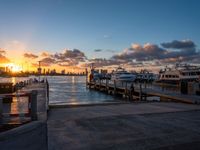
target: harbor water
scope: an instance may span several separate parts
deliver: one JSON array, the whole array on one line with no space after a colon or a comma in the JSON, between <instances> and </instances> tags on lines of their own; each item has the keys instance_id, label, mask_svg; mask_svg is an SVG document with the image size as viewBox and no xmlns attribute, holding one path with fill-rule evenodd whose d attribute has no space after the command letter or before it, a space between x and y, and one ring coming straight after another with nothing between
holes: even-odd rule
<instances>
[{"instance_id":1,"label":"harbor water","mask_svg":"<svg viewBox=\"0 0 200 150\"><path fill-rule=\"evenodd\" d=\"M49 83L49 94L50 98L49 103L52 104L66 104L64 103L71 104L81 104L96 103L117 101L119 100L117 97L93 90L86 88L86 77L84 76L47 76L43 77L40 77L40 79L47 78L47 79ZM0 78L0 83L5 82L11 82L14 84L21 81L27 80L31 78L37 78L38 80L38 77L30 76L32 77L20 77L4 78Z\"/></svg>"}]
</instances>

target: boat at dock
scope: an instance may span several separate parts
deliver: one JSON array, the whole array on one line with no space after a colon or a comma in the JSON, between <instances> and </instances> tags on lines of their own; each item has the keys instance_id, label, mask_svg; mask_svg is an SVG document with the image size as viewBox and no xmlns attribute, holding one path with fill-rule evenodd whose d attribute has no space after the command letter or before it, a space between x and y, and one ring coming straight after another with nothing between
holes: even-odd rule
<instances>
[{"instance_id":1,"label":"boat at dock","mask_svg":"<svg viewBox=\"0 0 200 150\"><path fill-rule=\"evenodd\" d=\"M116 81L135 81L136 77L136 74L134 74L130 73L123 68L119 67L114 71L113 72L111 76L111 80Z\"/></svg>"},{"instance_id":2,"label":"boat at dock","mask_svg":"<svg viewBox=\"0 0 200 150\"><path fill-rule=\"evenodd\" d=\"M159 82L161 83L178 84L182 81L187 82L199 82L200 78L200 67L188 65L187 64L181 65L179 64L172 68L167 67L159 72L159 77L157 81L159 84Z\"/></svg>"},{"instance_id":3,"label":"boat at dock","mask_svg":"<svg viewBox=\"0 0 200 150\"><path fill-rule=\"evenodd\" d=\"M137 73L136 81L143 82L152 82L156 79L156 75L152 73L145 69L146 70L141 70L140 73Z\"/></svg>"}]
</instances>

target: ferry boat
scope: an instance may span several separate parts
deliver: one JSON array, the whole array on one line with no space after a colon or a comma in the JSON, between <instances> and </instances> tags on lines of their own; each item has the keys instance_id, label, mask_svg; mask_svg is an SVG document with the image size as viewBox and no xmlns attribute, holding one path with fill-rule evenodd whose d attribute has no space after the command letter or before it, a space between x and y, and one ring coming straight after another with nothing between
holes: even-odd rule
<instances>
[{"instance_id":1,"label":"ferry boat","mask_svg":"<svg viewBox=\"0 0 200 150\"><path fill-rule=\"evenodd\" d=\"M128 72L123 68L119 67L114 71L113 72L111 76L111 80L116 81L135 81L136 77L136 75Z\"/></svg>"},{"instance_id":2,"label":"ferry boat","mask_svg":"<svg viewBox=\"0 0 200 150\"><path fill-rule=\"evenodd\" d=\"M200 80L200 67L188 65L184 64L186 65L177 65L173 68L166 67L164 70L160 70L159 75L159 80L158 78L157 82L168 83L177 84L181 82L181 81L192 82L196 82Z\"/></svg>"}]
</instances>

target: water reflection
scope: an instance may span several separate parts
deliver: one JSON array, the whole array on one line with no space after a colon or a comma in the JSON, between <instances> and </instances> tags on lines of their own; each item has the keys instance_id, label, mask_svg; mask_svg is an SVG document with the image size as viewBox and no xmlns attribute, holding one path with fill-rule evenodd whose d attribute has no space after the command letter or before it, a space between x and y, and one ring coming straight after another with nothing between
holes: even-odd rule
<instances>
[{"instance_id":1,"label":"water reflection","mask_svg":"<svg viewBox=\"0 0 200 150\"><path fill-rule=\"evenodd\" d=\"M13 84L16 84L16 77L12 77L11 79Z\"/></svg>"},{"instance_id":2,"label":"water reflection","mask_svg":"<svg viewBox=\"0 0 200 150\"><path fill-rule=\"evenodd\" d=\"M72 104L83 103L90 103L103 102L111 101L115 101L119 100L110 95L96 91L87 89L86 86L86 77L84 76L57 76L55 77L48 77L48 79L50 87L50 103L68 103Z\"/></svg>"}]
</instances>

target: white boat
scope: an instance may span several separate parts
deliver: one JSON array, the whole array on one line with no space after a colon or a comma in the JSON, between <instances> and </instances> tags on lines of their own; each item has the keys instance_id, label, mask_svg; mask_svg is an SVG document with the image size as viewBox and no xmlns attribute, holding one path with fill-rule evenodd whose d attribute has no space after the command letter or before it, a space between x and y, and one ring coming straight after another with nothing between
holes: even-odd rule
<instances>
[{"instance_id":1,"label":"white boat","mask_svg":"<svg viewBox=\"0 0 200 150\"><path fill-rule=\"evenodd\" d=\"M111 80L116 81L135 81L136 77L136 75L128 72L124 69L120 67L118 67L112 74L111 76Z\"/></svg>"},{"instance_id":2,"label":"white boat","mask_svg":"<svg viewBox=\"0 0 200 150\"><path fill-rule=\"evenodd\" d=\"M200 77L200 68L196 66L184 65L177 65L173 68L170 68L166 67L165 69L160 71L159 74L159 78L157 82L177 84L182 81L192 82L197 81L199 81Z\"/></svg>"},{"instance_id":3,"label":"white boat","mask_svg":"<svg viewBox=\"0 0 200 150\"><path fill-rule=\"evenodd\" d=\"M147 82L151 82L155 80L156 78L155 74L151 73L147 70L141 70L140 73L137 74L137 79L135 80L140 81L141 81L144 82L142 81Z\"/></svg>"}]
</instances>

